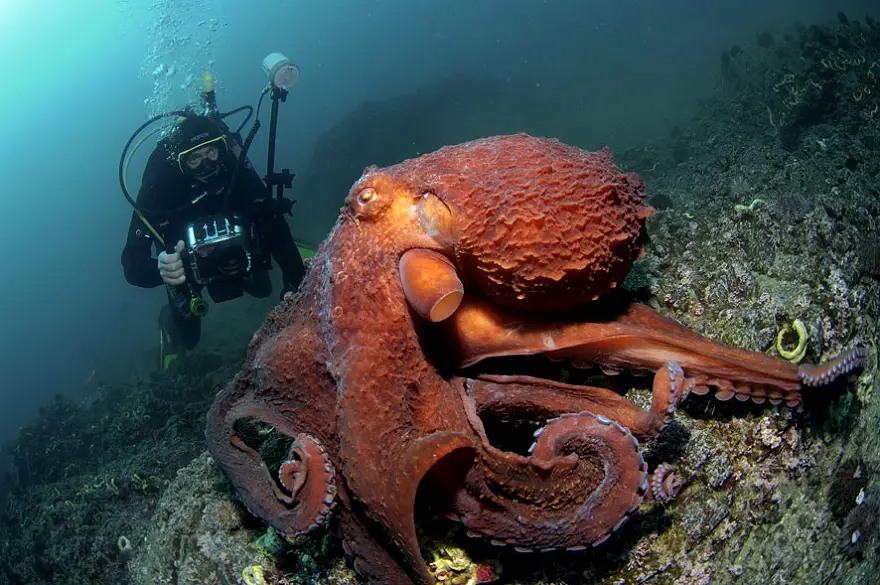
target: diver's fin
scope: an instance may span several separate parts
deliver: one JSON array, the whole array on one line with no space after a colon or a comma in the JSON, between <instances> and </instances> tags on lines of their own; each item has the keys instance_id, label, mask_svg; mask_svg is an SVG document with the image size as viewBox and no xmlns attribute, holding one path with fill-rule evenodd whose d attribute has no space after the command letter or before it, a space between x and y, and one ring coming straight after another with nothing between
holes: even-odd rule
<instances>
[{"instance_id":1,"label":"diver's fin","mask_svg":"<svg viewBox=\"0 0 880 585\"><path fill-rule=\"evenodd\" d=\"M173 350L171 341L167 333L160 322L159 333L159 370L163 371L167 370L171 363L179 357L179 353Z\"/></svg>"}]
</instances>

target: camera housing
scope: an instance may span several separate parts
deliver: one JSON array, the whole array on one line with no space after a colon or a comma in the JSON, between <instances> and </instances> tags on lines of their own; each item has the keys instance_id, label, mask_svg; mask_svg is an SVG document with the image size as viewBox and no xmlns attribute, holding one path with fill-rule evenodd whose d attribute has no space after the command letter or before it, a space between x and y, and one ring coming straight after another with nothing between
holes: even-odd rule
<instances>
[{"instance_id":1,"label":"camera housing","mask_svg":"<svg viewBox=\"0 0 880 585\"><path fill-rule=\"evenodd\" d=\"M220 214L209 216L187 224L184 239L186 252L185 267L189 281L202 285L208 285L219 282L240 279L251 271L253 263L251 229L237 213L227 215Z\"/></svg>"}]
</instances>

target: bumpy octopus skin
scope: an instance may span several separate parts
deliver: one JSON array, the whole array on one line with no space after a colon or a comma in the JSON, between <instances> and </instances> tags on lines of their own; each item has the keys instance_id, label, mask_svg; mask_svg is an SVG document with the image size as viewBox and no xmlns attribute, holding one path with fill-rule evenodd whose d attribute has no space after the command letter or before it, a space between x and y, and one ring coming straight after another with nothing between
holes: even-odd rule
<instances>
[{"instance_id":1,"label":"bumpy octopus skin","mask_svg":"<svg viewBox=\"0 0 880 585\"><path fill-rule=\"evenodd\" d=\"M207 437L211 451L249 509L289 538L306 532L336 516L356 569L375 584L433 583L417 541L414 511L417 492L423 487L473 534L522 551L595 547L620 528L644 501L668 502L681 487L670 465L662 464L650 475L639 446L658 435L690 391L701 393L716 387L716 397L799 404L802 387L824 383L857 367L865 355L855 350L826 366L796 366L767 356L717 344L638 304L606 302L640 252L644 221L650 214L639 177L619 171L607 150L592 154L556 141L520 135L489 138L451 147L384 169L369 168L353 187L335 227L318 251L298 292L274 311L252 341L244 369L217 398L208 418ZM537 354L612 371L627 368L654 373L653 403L646 412L608 389L565 384L526 376L456 376L463 368L490 357ZM291 452L274 477L243 435L242 418L266 422L292 439ZM523 454L501 450L488 440L481 416L510 421L527 421L535 426L535 443Z\"/></svg>"}]
</instances>

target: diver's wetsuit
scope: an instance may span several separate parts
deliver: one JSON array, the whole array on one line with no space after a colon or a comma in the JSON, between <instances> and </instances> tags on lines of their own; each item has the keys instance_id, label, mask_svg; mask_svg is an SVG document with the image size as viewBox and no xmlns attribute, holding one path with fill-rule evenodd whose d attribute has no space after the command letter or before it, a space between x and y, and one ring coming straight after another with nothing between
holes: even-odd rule
<instances>
[{"instance_id":1,"label":"diver's wetsuit","mask_svg":"<svg viewBox=\"0 0 880 585\"><path fill-rule=\"evenodd\" d=\"M168 160L165 146L161 141L148 160L136 202L139 208L148 211L147 218L171 248L184 237L185 226L190 222L216 213L235 212L255 227L258 250L251 272L241 282L243 291L255 297L266 298L271 292L269 253L276 260L283 273L283 290L295 290L304 275L304 264L285 219L276 209L271 194L251 165L247 162L243 165L229 200L229 209L225 208L222 192L234 169L236 157L229 151L224 162L227 173L213 184L200 182L180 172L175 162ZM160 245L140 218L133 212L126 242L121 257L125 278L130 284L145 288L153 288L164 284L159 272L157 259ZM202 321L181 308L172 299L172 293L169 289L169 302L160 314L160 323L171 338L170 343L191 349L199 342ZM194 204L187 204L203 194ZM229 144L236 139L229 136Z\"/></svg>"}]
</instances>

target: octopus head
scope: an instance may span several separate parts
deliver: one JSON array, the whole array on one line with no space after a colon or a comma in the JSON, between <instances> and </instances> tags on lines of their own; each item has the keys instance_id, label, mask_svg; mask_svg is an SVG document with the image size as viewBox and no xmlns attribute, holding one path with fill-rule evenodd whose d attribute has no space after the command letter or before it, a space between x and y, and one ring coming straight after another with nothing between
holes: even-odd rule
<instances>
[{"instance_id":1,"label":"octopus head","mask_svg":"<svg viewBox=\"0 0 880 585\"><path fill-rule=\"evenodd\" d=\"M589 152L551 140L521 134L489 138L444 148L385 169L369 168L353 187L344 210L362 230L371 230L369 239L379 249L398 258L401 279L413 308L432 321L450 316L466 288L499 305L518 310L557 311L580 306L610 293L622 280L641 250L644 220L654 211L644 201L643 183L636 175L624 173L616 166L609 151Z\"/></svg>"}]
</instances>

